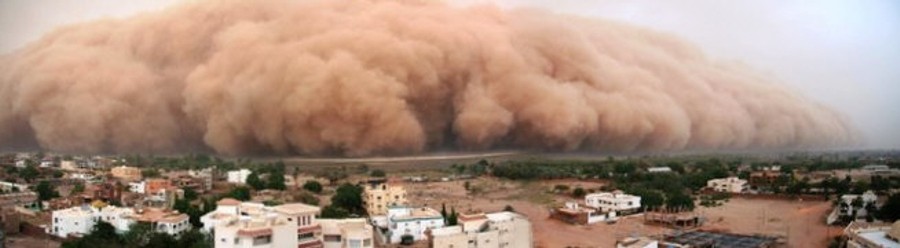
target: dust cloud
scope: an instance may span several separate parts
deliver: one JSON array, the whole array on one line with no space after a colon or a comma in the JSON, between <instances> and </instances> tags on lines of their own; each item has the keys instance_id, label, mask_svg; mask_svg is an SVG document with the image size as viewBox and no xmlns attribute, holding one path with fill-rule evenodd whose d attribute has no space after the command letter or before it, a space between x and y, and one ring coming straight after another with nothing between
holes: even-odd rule
<instances>
[{"instance_id":1,"label":"dust cloud","mask_svg":"<svg viewBox=\"0 0 900 248\"><path fill-rule=\"evenodd\" d=\"M437 150L529 149L555 151L608 151L613 152L748 149L813 148L841 146L856 142L856 133L839 114L740 64L713 61L698 48L671 35L612 21L581 18L531 9L505 10L489 5L456 7L433 1L206 1L192 2L123 19L108 19L62 27L0 59L0 148L31 147L54 151L81 153L172 153L202 150L226 155L283 154L357 156L422 153Z\"/></svg>"}]
</instances>

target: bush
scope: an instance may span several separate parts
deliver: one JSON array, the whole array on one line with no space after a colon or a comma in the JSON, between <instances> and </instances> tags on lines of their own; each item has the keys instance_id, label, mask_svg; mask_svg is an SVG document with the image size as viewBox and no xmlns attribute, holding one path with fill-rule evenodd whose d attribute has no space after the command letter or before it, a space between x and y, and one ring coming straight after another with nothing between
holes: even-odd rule
<instances>
[{"instance_id":1,"label":"bush","mask_svg":"<svg viewBox=\"0 0 900 248\"><path fill-rule=\"evenodd\" d=\"M311 192L318 194L322 193L323 187L318 181L310 180L311 181L307 181L303 186L304 189Z\"/></svg>"},{"instance_id":2,"label":"bush","mask_svg":"<svg viewBox=\"0 0 900 248\"><path fill-rule=\"evenodd\" d=\"M582 188L580 187L576 187L572 192L572 196L578 198L584 197L586 195L586 191Z\"/></svg>"},{"instance_id":3,"label":"bush","mask_svg":"<svg viewBox=\"0 0 900 248\"><path fill-rule=\"evenodd\" d=\"M380 169L376 169L371 171L370 176L375 177L382 177L382 178L386 176L386 172Z\"/></svg>"}]
</instances>

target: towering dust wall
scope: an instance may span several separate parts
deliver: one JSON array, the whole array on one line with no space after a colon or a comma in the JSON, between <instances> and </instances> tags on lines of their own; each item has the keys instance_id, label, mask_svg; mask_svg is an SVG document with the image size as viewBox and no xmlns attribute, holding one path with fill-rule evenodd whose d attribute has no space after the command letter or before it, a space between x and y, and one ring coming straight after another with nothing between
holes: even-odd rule
<instances>
[{"instance_id":1,"label":"towering dust wall","mask_svg":"<svg viewBox=\"0 0 900 248\"><path fill-rule=\"evenodd\" d=\"M691 149L733 149L826 147L854 142L853 131L838 114L738 65L713 62L697 48L673 36L615 22L558 15L535 10L506 11L489 5L458 8L429 1L217 1L195 2L119 20L103 20L61 28L0 60L0 148L33 147L65 152L154 152L211 151L222 154L298 154L358 156L425 152L434 149L486 150L495 148L610 151L665 151Z\"/></svg>"}]
</instances>

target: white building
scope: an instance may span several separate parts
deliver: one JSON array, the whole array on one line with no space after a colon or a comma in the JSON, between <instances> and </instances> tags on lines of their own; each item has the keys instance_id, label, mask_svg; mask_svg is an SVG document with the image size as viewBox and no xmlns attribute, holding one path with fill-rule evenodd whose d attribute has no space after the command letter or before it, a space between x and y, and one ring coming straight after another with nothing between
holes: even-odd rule
<instances>
[{"instance_id":1,"label":"white building","mask_svg":"<svg viewBox=\"0 0 900 248\"><path fill-rule=\"evenodd\" d=\"M297 203L293 203L270 207L260 203L242 202L230 198L226 198L217 202L217 209L201 217L203 225L202 231L214 234L215 247L322 247L321 235L322 227L317 223L316 216L321 212L318 207Z\"/></svg>"},{"instance_id":2,"label":"white building","mask_svg":"<svg viewBox=\"0 0 900 248\"><path fill-rule=\"evenodd\" d=\"M846 194L841 196L841 200L837 207L837 214L839 218L843 216L855 216L858 218L865 218L868 214L866 207L870 205L875 205L877 200L877 196L871 191L866 191L863 195L850 194ZM854 201L860 201L861 206L855 206Z\"/></svg>"},{"instance_id":3,"label":"white building","mask_svg":"<svg viewBox=\"0 0 900 248\"><path fill-rule=\"evenodd\" d=\"M50 234L56 236L65 238L69 235L81 235L88 234L93 226L99 221L104 221L111 224L120 232L125 232L133 221L128 217L134 213L131 208L121 208L113 206L91 206L85 205L83 206L53 211L52 214Z\"/></svg>"},{"instance_id":4,"label":"white building","mask_svg":"<svg viewBox=\"0 0 900 248\"><path fill-rule=\"evenodd\" d=\"M145 194L146 182L144 181L140 181L138 182L130 182L128 183L129 191L135 193L141 194Z\"/></svg>"},{"instance_id":5,"label":"white building","mask_svg":"<svg viewBox=\"0 0 900 248\"><path fill-rule=\"evenodd\" d=\"M169 234L176 238L191 229L191 225L189 221L189 216L183 213L180 213L176 211L167 211L159 209L148 208L138 210L135 214L128 216L132 221L137 222L146 223L150 225L151 229L156 232Z\"/></svg>"},{"instance_id":6,"label":"white building","mask_svg":"<svg viewBox=\"0 0 900 248\"><path fill-rule=\"evenodd\" d=\"M603 212L610 212L625 213L635 212L641 209L641 197L633 195L625 194L620 191L613 192L607 192L593 193L585 196L585 205L596 208L598 208Z\"/></svg>"},{"instance_id":7,"label":"white building","mask_svg":"<svg viewBox=\"0 0 900 248\"><path fill-rule=\"evenodd\" d=\"M748 189L748 185L747 180L736 178L738 177L727 177L729 178L712 179L707 182L707 187L712 189L718 192L741 193Z\"/></svg>"},{"instance_id":8,"label":"white building","mask_svg":"<svg viewBox=\"0 0 900 248\"><path fill-rule=\"evenodd\" d=\"M672 172L672 170L670 167L664 166L662 167L652 167L647 169L648 172L651 173L665 173Z\"/></svg>"},{"instance_id":9,"label":"white building","mask_svg":"<svg viewBox=\"0 0 900 248\"><path fill-rule=\"evenodd\" d=\"M397 243L401 242L403 236L408 235L412 236L415 241L421 240L425 239L425 230L440 228L445 225L443 216L437 211L433 209L424 207L418 208L404 207L398 206L388 207L388 213L384 222L380 223L376 221L372 221L380 227L387 230L384 234L387 243Z\"/></svg>"},{"instance_id":10,"label":"white building","mask_svg":"<svg viewBox=\"0 0 900 248\"><path fill-rule=\"evenodd\" d=\"M900 219L891 225L887 224L874 224L859 222L852 222L845 228L844 233L847 238L847 248L877 248L900 247Z\"/></svg>"},{"instance_id":11,"label":"white building","mask_svg":"<svg viewBox=\"0 0 900 248\"><path fill-rule=\"evenodd\" d=\"M322 228L322 237L325 248L370 248L374 247L373 232L372 226L363 218L358 218L354 219L317 219Z\"/></svg>"},{"instance_id":12,"label":"white building","mask_svg":"<svg viewBox=\"0 0 900 248\"><path fill-rule=\"evenodd\" d=\"M474 248L524 248L533 247L533 238L531 224L526 218L518 214L511 212L500 212L488 214L463 214L458 217L458 221L459 225L438 228L429 230L429 240L432 242L430 247L439 248L467 247Z\"/></svg>"},{"instance_id":13,"label":"white building","mask_svg":"<svg viewBox=\"0 0 900 248\"><path fill-rule=\"evenodd\" d=\"M616 248L655 248L659 247L659 241L645 237L627 237L616 242Z\"/></svg>"},{"instance_id":14,"label":"white building","mask_svg":"<svg viewBox=\"0 0 900 248\"><path fill-rule=\"evenodd\" d=\"M252 171L247 169L239 169L241 170L228 171L227 174L227 182L231 183L240 184L246 184L246 180L248 176L252 173Z\"/></svg>"}]
</instances>

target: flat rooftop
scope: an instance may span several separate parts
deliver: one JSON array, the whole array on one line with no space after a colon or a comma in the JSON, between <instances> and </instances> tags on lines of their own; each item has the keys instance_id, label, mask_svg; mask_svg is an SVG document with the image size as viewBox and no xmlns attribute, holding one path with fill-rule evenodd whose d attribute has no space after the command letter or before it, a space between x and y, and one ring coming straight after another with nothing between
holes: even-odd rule
<instances>
[{"instance_id":1,"label":"flat rooftop","mask_svg":"<svg viewBox=\"0 0 900 248\"><path fill-rule=\"evenodd\" d=\"M703 232L696 231L694 232L688 232L667 238L666 241L694 247L704 247L708 246L717 247L744 248L756 248L769 247L775 243L776 239L771 237L755 236L723 233Z\"/></svg>"}]
</instances>

